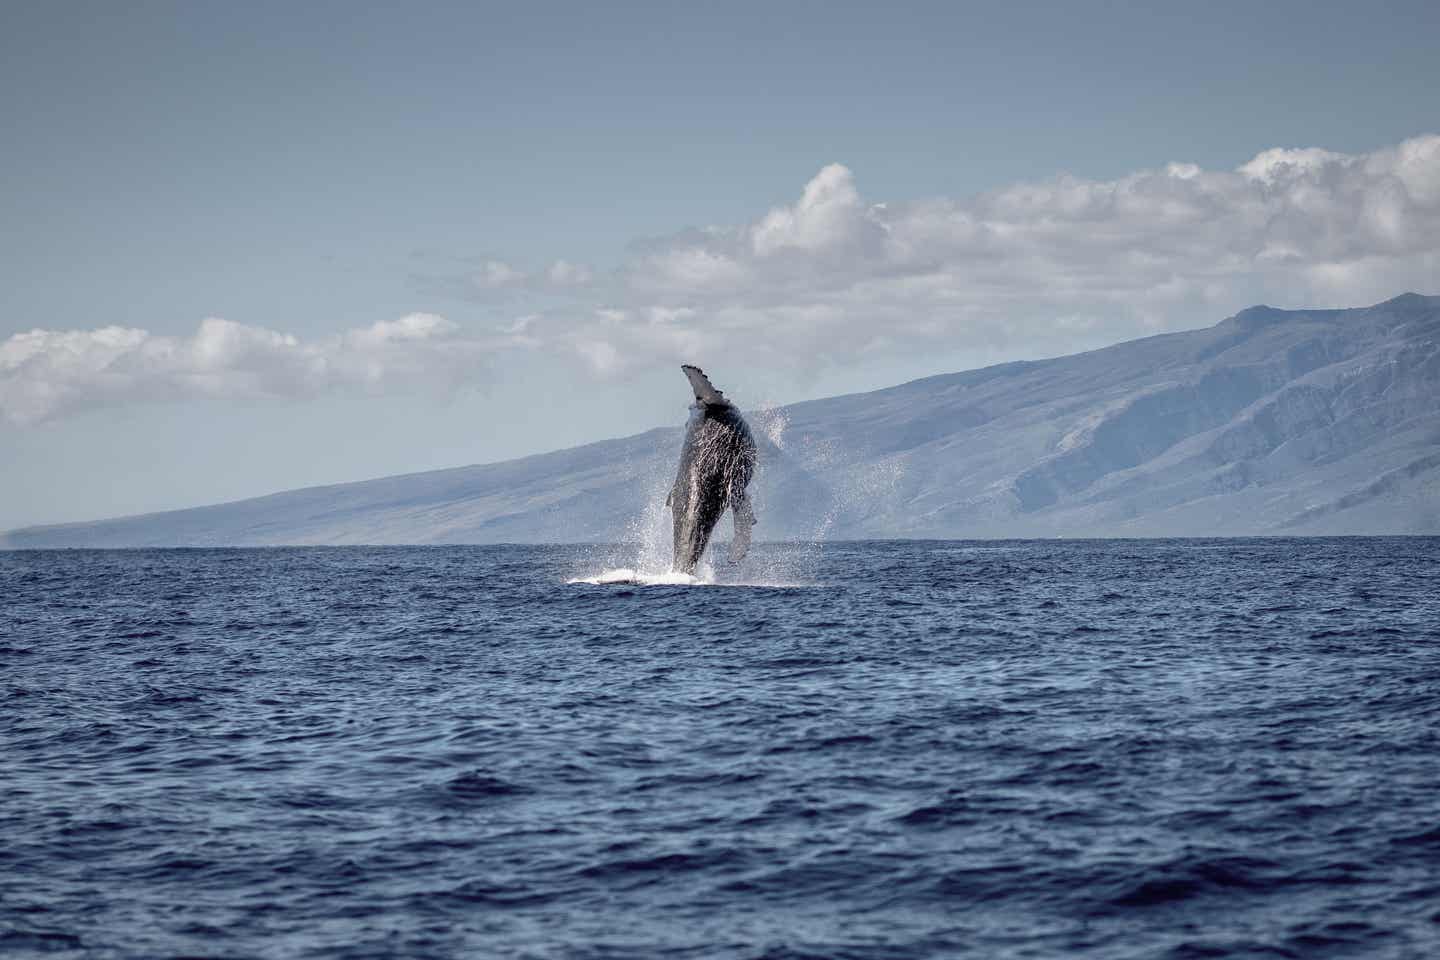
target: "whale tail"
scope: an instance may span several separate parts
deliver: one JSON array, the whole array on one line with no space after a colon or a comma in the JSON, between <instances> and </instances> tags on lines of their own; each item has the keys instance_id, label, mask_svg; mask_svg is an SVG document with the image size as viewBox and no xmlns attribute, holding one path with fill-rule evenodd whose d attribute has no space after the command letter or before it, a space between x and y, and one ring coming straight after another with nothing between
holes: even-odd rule
<instances>
[{"instance_id":1,"label":"whale tail","mask_svg":"<svg viewBox=\"0 0 1440 960\"><path fill-rule=\"evenodd\" d=\"M687 364L681 367L691 384L697 402L709 405L729 405L729 401L724 396L722 392L715 388L701 369L695 366Z\"/></svg>"}]
</instances>

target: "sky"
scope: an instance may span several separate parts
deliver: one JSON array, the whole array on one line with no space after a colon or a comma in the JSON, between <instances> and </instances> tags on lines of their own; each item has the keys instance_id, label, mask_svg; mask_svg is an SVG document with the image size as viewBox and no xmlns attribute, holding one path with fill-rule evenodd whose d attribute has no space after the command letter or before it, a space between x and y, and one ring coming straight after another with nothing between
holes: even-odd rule
<instances>
[{"instance_id":1,"label":"sky","mask_svg":"<svg viewBox=\"0 0 1440 960\"><path fill-rule=\"evenodd\" d=\"M501 460L683 422L689 392L677 364L696 362L745 407L852 392L1001 361L1060 355L1154 333L1209 325L1249 305L1340 307L1374 303L1403 292L1440 293L1440 6L1432 3L722 4L4 3L0 20L0 529L192 506L304 486Z\"/></svg>"}]
</instances>

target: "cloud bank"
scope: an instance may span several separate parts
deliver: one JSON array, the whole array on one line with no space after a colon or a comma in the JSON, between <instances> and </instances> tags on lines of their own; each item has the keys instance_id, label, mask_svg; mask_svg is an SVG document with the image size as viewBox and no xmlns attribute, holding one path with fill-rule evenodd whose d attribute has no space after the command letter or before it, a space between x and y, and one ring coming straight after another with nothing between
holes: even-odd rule
<instances>
[{"instance_id":1,"label":"cloud bank","mask_svg":"<svg viewBox=\"0 0 1440 960\"><path fill-rule=\"evenodd\" d=\"M26 425L101 406L147 401L179 401L202 398L289 399L312 397L341 387L378 391L417 387L453 389L474 378L495 342L463 337L454 323L433 314L415 313L310 343L277 331L208 317L191 337L158 336L141 329L110 326L88 331L34 330L12 336L0 344L0 412L12 423Z\"/></svg>"},{"instance_id":2,"label":"cloud bank","mask_svg":"<svg viewBox=\"0 0 1440 960\"><path fill-rule=\"evenodd\" d=\"M1269 149L1234 171L1209 171L1182 162L1104 182L1064 176L1040 183L1023 183L970 198L881 204L863 200L851 171L836 163L821 169L794 204L778 207L750 223L688 231L650 244L625 264L607 303L585 317L558 311L550 318L599 373L617 372L616 356L630 364L690 351L721 351L738 340L780 364L786 356L812 363L843 363L878 352L981 348L1052 354L1158 331L1205 325L1250 304L1341 306L1379 301L1409 289L1432 293L1440 276L1440 136L1424 136L1358 157L1319 150Z\"/></svg>"},{"instance_id":3,"label":"cloud bank","mask_svg":"<svg viewBox=\"0 0 1440 960\"><path fill-rule=\"evenodd\" d=\"M635 245L618 269L606 273L558 259L534 271L492 259L463 274L424 280L431 288L492 304L493 333L468 333L436 315L418 314L309 344L275 331L207 319L192 338L178 339L114 327L82 332L35 330L0 343L0 410L13 422L33 422L102 403L201 396L302 397L343 386L383 390L467 381L483 356L514 349L571 357L596 377L614 377L654 363L727 357L789 374L887 356L943 352L1019 356L1054 355L1155 332L1207 325L1247 305L1346 306L1376 302L1410 289L1433 294L1440 279L1440 136L1428 135L1359 156L1312 149L1268 149L1235 170L1211 171L1180 162L1106 181L1063 176L964 198L879 203L863 197L851 170L837 163L823 167L796 199L748 222L686 230ZM518 300L525 308L508 315L501 308Z\"/></svg>"}]
</instances>

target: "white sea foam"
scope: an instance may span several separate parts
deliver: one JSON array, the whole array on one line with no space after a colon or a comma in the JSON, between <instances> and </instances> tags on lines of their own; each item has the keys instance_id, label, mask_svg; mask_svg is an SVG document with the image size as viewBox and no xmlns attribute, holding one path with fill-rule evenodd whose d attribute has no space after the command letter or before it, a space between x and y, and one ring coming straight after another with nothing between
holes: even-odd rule
<instances>
[{"instance_id":1,"label":"white sea foam","mask_svg":"<svg viewBox=\"0 0 1440 960\"><path fill-rule=\"evenodd\" d=\"M676 571L658 572L646 572L630 568L614 568L605 570L593 576L573 578L566 582L571 584L655 586L659 585L680 586L695 586L706 585L707 581L698 577Z\"/></svg>"}]
</instances>

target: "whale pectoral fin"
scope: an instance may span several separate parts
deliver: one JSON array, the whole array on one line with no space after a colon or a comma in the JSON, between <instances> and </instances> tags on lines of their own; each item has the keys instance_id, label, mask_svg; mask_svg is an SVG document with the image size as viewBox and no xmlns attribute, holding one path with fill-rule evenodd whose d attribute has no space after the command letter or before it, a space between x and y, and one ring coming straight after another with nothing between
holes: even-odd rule
<instances>
[{"instance_id":1,"label":"whale pectoral fin","mask_svg":"<svg viewBox=\"0 0 1440 960\"><path fill-rule=\"evenodd\" d=\"M747 553L750 545L752 529L757 521L748 498L743 496L733 503L731 509L734 526L734 533L730 548L729 563L738 563Z\"/></svg>"},{"instance_id":2,"label":"whale pectoral fin","mask_svg":"<svg viewBox=\"0 0 1440 960\"><path fill-rule=\"evenodd\" d=\"M724 397L723 393L715 388L701 369L692 365L682 365L682 370L690 381L696 400L705 404L716 404L727 405L728 401Z\"/></svg>"}]
</instances>

